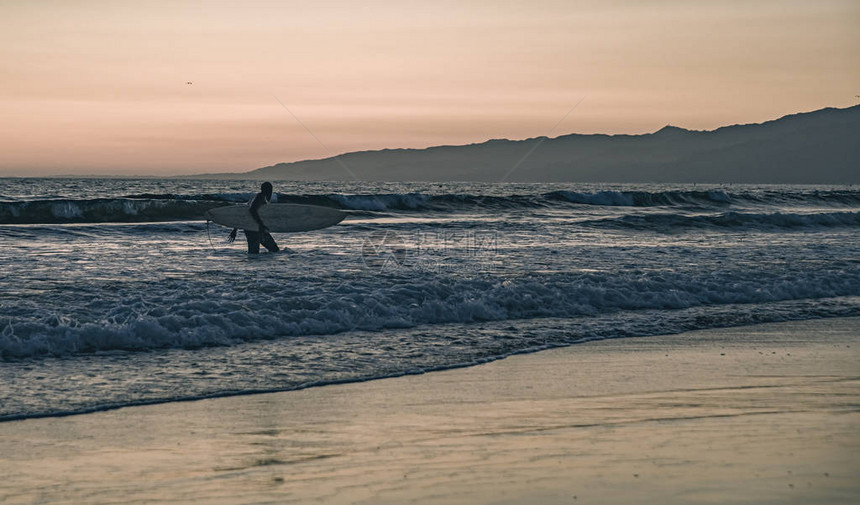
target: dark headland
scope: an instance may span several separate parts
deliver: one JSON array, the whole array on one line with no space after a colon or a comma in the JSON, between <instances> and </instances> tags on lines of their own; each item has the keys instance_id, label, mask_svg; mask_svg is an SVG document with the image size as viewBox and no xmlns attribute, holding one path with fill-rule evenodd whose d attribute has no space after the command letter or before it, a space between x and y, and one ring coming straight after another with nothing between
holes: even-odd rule
<instances>
[{"instance_id":1,"label":"dark headland","mask_svg":"<svg viewBox=\"0 0 860 505\"><path fill-rule=\"evenodd\" d=\"M499 139L468 145L352 152L328 158L277 164L242 173L200 174L198 178L227 178L312 181L329 180L403 181L562 182L638 182L848 184L860 184L860 109L859 105L843 109L831 108L790 115L764 123L727 126L710 131L697 131L667 126L653 133L637 135L571 134L553 138L541 137L522 140ZM516 170L505 176L516 165Z\"/></svg>"}]
</instances>

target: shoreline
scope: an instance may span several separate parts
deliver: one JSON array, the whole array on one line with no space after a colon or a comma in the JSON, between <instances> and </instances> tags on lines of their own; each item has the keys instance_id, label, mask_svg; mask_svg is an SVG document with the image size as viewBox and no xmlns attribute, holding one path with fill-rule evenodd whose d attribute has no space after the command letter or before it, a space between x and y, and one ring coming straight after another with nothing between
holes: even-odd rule
<instances>
[{"instance_id":1,"label":"shoreline","mask_svg":"<svg viewBox=\"0 0 860 505\"><path fill-rule=\"evenodd\" d=\"M7 477L0 490L4 503L111 503L115 502L210 503L309 502L332 503L620 503L640 502L687 503L850 503L860 497L860 438L855 431L860 421L860 318L834 318L715 329L643 338L606 339L523 354L463 368L295 390L136 406L62 417L29 418L0 423L0 469Z\"/></svg>"},{"instance_id":2,"label":"shoreline","mask_svg":"<svg viewBox=\"0 0 860 505\"><path fill-rule=\"evenodd\" d=\"M860 321L860 316L829 315L805 319L759 322L716 327L650 335L646 334L615 337L589 337L571 342L558 344L554 343L515 351L501 356L484 358L473 362L440 366L424 369L419 369L363 378L354 378L338 379L281 387L235 391L227 391L195 396L146 399L132 401L125 403L99 405L80 409L51 412L0 415L0 426L6 423L39 419L60 418L83 415L89 415L121 409L153 406L174 403L184 403L264 394L285 393L317 388L361 383L469 368L508 359L516 356L527 355L610 340L618 340L666 337L689 333L728 330L753 326L776 324L786 324L845 319L855 319ZM513 320L515 324L521 321Z\"/></svg>"}]
</instances>

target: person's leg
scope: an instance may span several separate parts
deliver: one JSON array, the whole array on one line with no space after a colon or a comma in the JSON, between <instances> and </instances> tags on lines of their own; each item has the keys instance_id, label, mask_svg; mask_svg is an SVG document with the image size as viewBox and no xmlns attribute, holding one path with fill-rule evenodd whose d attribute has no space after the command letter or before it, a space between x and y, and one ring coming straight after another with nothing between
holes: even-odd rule
<instances>
[{"instance_id":1,"label":"person's leg","mask_svg":"<svg viewBox=\"0 0 860 505\"><path fill-rule=\"evenodd\" d=\"M259 253L259 249L261 238L261 233L247 230L243 230L247 239L248 249L248 254L255 254Z\"/></svg>"},{"instance_id":2,"label":"person's leg","mask_svg":"<svg viewBox=\"0 0 860 505\"><path fill-rule=\"evenodd\" d=\"M278 252L279 248L271 235L267 233L263 233L260 242L271 252Z\"/></svg>"}]
</instances>

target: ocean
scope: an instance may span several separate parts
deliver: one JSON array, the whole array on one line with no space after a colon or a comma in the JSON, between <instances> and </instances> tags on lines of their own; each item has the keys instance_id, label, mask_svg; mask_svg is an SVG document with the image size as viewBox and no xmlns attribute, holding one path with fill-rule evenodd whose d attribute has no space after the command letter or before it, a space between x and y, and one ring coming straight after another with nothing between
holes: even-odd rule
<instances>
[{"instance_id":1,"label":"ocean","mask_svg":"<svg viewBox=\"0 0 860 505\"><path fill-rule=\"evenodd\" d=\"M754 323L860 315L860 188L844 186L677 185L275 182L275 201L330 206L350 214L340 225L312 232L274 235L285 252L248 256L241 233L235 244L225 244L226 229L203 220L208 208L249 201L260 181L153 179L0 178L0 420L82 413L125 406L301 388L466 366L527 352L597 339L647 336Z\"/></svg>"}]
</instances>

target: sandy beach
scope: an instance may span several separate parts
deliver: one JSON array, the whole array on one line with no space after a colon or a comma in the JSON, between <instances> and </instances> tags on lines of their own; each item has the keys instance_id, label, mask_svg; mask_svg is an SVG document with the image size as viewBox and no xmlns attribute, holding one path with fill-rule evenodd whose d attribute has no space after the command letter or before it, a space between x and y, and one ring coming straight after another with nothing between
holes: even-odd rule
<instances>
[{"instance_id":1,"label":"sandy beach","mask_svg":"<svg viewBox=\"0 0 860 505\"><path fill-rule=\"evenodd\" d=\"M0 0L0 440L0 505L616 505L860 505L860 116L859 1L426 1L376 0L371 2Z\"/></svg>"},{"instance_id":2,"label":"sandy beach","mask_svg":"<svg viewBox=\"0 0 860 505\"><path fill-rule=\"evenodd\" d=\"M654 337L598 341L510 358L469 368L296 391L127 408L84 415L0 423L0 502L9 504L216 503L411 503L444 504L473 503L856 503L860 498L860 318L770 324Z\"/></svg>"}]
</instances>

